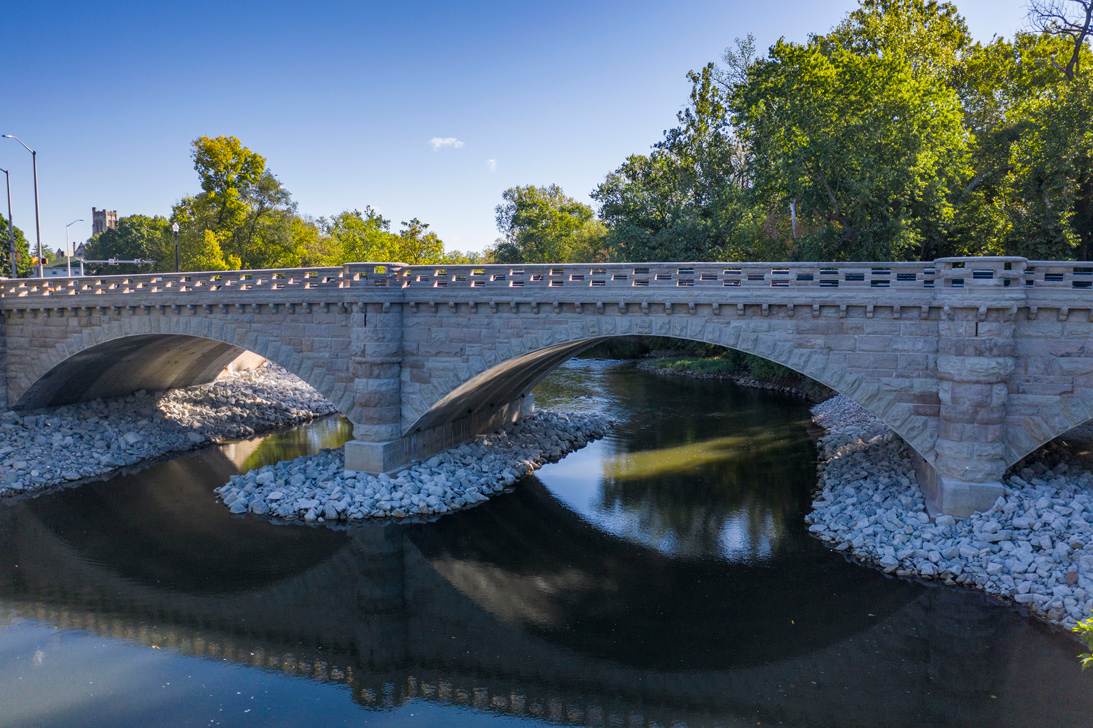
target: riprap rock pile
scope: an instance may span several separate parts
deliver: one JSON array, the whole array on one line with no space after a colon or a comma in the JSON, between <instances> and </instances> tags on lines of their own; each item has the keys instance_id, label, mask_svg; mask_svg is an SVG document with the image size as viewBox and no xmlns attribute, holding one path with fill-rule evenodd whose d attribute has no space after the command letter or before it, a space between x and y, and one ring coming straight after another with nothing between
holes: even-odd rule
<instances>
[{"instance_id":1,"label":"riprap rock pile","mask_svg":"<svg viewBox=\"0 0 1093 728\"><path fill-rule=\"evenodd\" d=\"M810 531L820 539L896 575L921 577L976 588L1026 605L1039 618L1069 628L1093 615L1093 474L1066 460L1036 460L1005 480L1005 493L991 509L961 520L942 515L931 521L916 483L910 449L898 436L847 398L840 396L814 407L814 420L829 430L820 443L823 460L820 491L813 500Z\"/></svg>"},{"instance_id":2,"label":"riprap rock pile","mask_svg":"<svg viewBox=\"0 0 1093 728\"><path fill-rule=\"evenodd\" d=\"M172 452L195 448L213 441L247 437L257 432L293 425L337 411L327 400L301 380L276 365L268 363L253 370L227 374L210 384L156 394L138 392L129 396L59 407L46 412L24 415L8 411L0 415L0 495L24 492L113 471L118 468Z\"/></svg>"},{"instance_id":3,"label":"riprap rock pile","mask_svg":"<svg viewBox=\"0 0 1093 728\"><path fill-rule=\"evenodd\" d=\"M398 473L395 477L344 470L344 449L330 450L278 463L232 477L229 483L217 490L224 504L235 514L246 513L309 522L435 516L475 505L513 485L518 479L605 435L614 421L600 414L541 410L503 430L477 438L474 442L455 447Z\"/></svg>"}]
</instances>

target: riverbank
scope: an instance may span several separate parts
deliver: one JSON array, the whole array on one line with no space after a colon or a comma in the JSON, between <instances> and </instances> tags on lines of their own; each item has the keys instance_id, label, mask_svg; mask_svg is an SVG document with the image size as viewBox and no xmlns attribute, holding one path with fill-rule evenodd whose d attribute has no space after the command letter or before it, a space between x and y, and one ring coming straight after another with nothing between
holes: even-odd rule
<instances>
[{"instance_id":1,"label":"riverbank","mask_svg":"<svg viewBox=\"0 0 1093 728\"><path fill-rule=\"evenodd\" d=\"M743 370L734 364L721 359L662 356L642 360L636 365L639 370L664 375L730 381L741 386L776 391L800 397L810 402L818 403L835 395L831 390L816 382L802 377L796 380L759 378Z\"/></svg>"},{"instance_id":2,"label":"riverbank","mask_svg":"<svg viewBox=\"0 0 1093 728\"><path fill-rule=\"evenodd\" d=\"M303 381L270 362L254 369L224 374L211 384L159 393L138 392L127 397L76 404L27 415L7 412L0 415L0 496L31 492L64 483L107 474L121 468L171 453L194 449L214 442L237 439L298 424L335 412L335 407Z\"/></svg>"},{"instance_id":3,"label":"riverbank","mask_svg":"<svg viewBox=\"0 0 1093 728\"><path fill-rule=\"evenodd\" d=\"M896 576L913 577L977 589L1020 605L1041 620L1068 629L1091 616L1093 601L1093 474L1080 462L1057 450L1046 450L1021 462L1004 481L1004 493L991 509L961 520L942 515L931 521L916 482L910 448L885 425L844 396L837 396L813 407L813 420L827 431L819 443L821 457L819 486L808 521L813 535L857 559Z\"/></svg>"},{"instance_id":4,"label":"riverbank","mask_svg":"<svg viewBox=\"0 0 1093 728\"><path fill-rule=\"evenodd\" d=\"M315 523L383 518L430 518L476 505L514 485L517 480L604 436L615 420L599 414L540 410L504 429L483 436L404 469L393 478L385 474L376 475L344 470L344 448L325 450L317 454L280 462L236 476L216 491L233 514L249 514Z\"/></svg>"}]
</instances>

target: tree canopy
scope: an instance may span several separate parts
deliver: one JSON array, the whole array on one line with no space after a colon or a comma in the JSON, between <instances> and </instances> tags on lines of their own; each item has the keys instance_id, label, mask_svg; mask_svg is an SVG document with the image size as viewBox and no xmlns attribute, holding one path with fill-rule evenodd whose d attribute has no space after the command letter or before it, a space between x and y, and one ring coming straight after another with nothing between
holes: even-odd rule
<instances>
[{"instance_id":1,"label":"tree canopy","mask_svg":"<svg viewBox=\"0 0 1093 728\"><path fill-rule=\"evenodd\" d=\"M1010 254L1041 258L1087 258L1093 251L1093 116L1088 43L1093 0L1034 0L1027 27L1010 38L976 44L953 3L926 0L864 0L834 28L798 44L781 39L758 57L750 35L725 52L720 66L712 63L688 76L692 87L688 105L648 155L631 155L591 193L607 226L606 248L615 260L801 259L854 260L928 259L949 254Z\"/></svg>"},{"instance_id":2,"label":"tree canopy","mask_svg":"<svg viewBox=\"0 0 1093 728\"><path fill-rule=\"evenodd\" d=\"M265 158L245 146L235 137L200 137L192 142L191 154L202 192L183 197L174 207L169 218L136 215L120 218L117 227L94 236L88 243L86 257L98 259L138 259L154 261L154 271L174 270L174 239L169 226L177 222L180 229L178 237L180 265L183 270L223 270L335 265L353 261L398 262L413 264L476 262L480 257L445 251L442 241L429 225L414 217L397 232L391 232L390 221L366 207L364 212L344 211L327 219L299 215L290 193L268 168ZM122 273L149 271L134 265L92 266L93 271Z\"/></svg>"},{"instance_id":3,"label":"tree canopy","mask_svg":"<svg viewBox=\"0 0 1093 728\"><path fill-rule=\"evenodd\" d=\"M529 185L506 189L502 196L505 202L495 208L497 225L503 235L487 253L492 261L502 263L596 262L602 260L603 226L595 218L595 214L591 207L565 195L561 187L554 185L540 187Z\"/></svg>"}]
</instances>

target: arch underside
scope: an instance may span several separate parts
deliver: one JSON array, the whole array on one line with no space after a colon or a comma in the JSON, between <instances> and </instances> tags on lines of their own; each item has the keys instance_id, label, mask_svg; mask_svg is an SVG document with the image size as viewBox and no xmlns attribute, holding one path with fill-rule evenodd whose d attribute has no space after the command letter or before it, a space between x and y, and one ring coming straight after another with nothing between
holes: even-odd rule
<instances>
[{"instance_id":1,"label":"arch underside","mask_svg":"<svg viewBox=\"0 0 1093 728\"><path fill-rule=\"evenodd\" d=\"M54 367L36 381L13 405L14 409L29 410L126 395L140 390L159 391L202 384L213 381L229 363L246 350L227 343L199 337L173 334L146 334L122 337L93 346L78 352Z\"/></svg>"},{"instance_id":2,"label":"arch underside","mask_svg":"<svg viewBox=\"0 0 1093 728\"><path fill-rule=\"evenodd\" d=\"M525 395L556 368L569 359L606 340L632 334L628 333L593 337L546 347L508 359L476 375L448 392L404 431L408 435L427 430L469 415L494 410ZM843 376L838 379L828 376L829 368L808 366L807 351L783 347L768 351L732 346L720 342L673 332L657 334L662 337L716 344L722 347L761 357L809 377L848 397L879 418L906 441L928 463L932 463L936 454L933 448L934 437L923 418L910 416L910 406L895 403L893 393L879 393L878 385L865 383L860 376Z\"/></svg>"},{"instance_id":3,"label":"arch underside","mask_svg":"<svg viewBox=\"0 0 1093 728\"><path fill-rule=\"evenodd\" d=\"M408 434L424 431L471 415L489 411L514 401L531 392L538 383L563 363L611 337L601 337L547 347L506 361L476 376L449 393L433 406L410 427Z\"/></svg>"}]
</instances>

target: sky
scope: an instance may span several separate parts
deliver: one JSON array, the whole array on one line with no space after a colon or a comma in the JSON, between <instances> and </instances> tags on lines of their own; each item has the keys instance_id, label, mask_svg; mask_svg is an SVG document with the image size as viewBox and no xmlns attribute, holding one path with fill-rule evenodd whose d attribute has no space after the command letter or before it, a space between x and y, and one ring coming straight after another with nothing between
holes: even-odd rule
<instances>
[{"instance_id":1,"label":"sky","mask_svg":"<svg viewBox=\"0 0 1093 728\"><path fill-rule=\"evenodd\" d=\"M299 212L317 217L372 206L397 224L415 217L429 224L451 250L481 251L498 237L494 209L511 186L558 184L571 196L591 204L589 193L630 154L649 152L686 102L690 88L686 73L718 59L735 38L753 33L760 51L779 40L804 41L810 32L826 32L858 4L855 0L733 0L493 2L238 2L56 2L49 0L7 0L0 24L0 134L13 134L38 152L42 241L49 249L64 248L67 223L74 242L90 237L92 206L128 214L167 215L177 200L200 191L190 154L193 138L230 135L266 158L268 167L294 196ZM956 0L976 40L1011 35L1025 23L1026 0ZM0 168L10 169L14 222L34 245L34 206L31 155L11 139L0 139Z\"/></svg>"}]
</instances>

